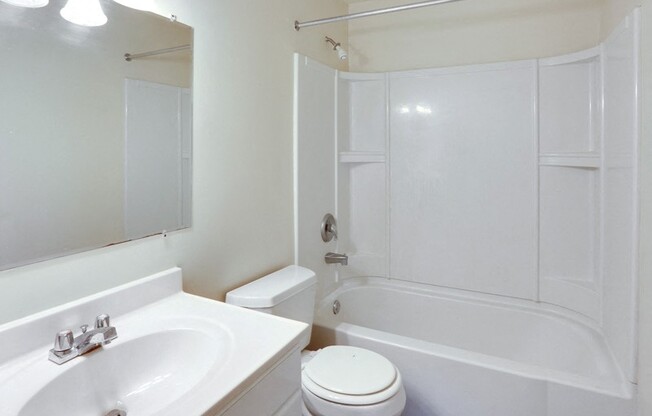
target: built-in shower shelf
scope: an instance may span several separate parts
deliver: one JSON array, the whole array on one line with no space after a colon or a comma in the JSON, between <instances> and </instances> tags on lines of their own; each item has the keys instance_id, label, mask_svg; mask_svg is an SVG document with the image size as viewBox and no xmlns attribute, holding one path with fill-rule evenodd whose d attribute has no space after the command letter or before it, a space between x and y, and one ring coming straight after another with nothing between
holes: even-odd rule
<instances>
[{"instance_id":1,"label":"built-in shower shelf","mask_svg":"<svg viewBox=\"0 0 652 416\"><path fill-rule=\"evenodd\" d=\"M340 163L386 163L386 156L384 152L366 151L351 151L347 152L339 152L339 159Z\"/></svg>"},{"instance_id":2,"label":"built-in shower shelf","mask_svg":"<svg viewBox=\"0 0 652 416\"><path fill-rule=\"evenodd\" d=\"M590 152L585 153L570 153L548 154L541 154L539 158L539 166L545 166L575 167L582 168L599 168L601 163L600 155Z\"/></svg>"}]
</instances>

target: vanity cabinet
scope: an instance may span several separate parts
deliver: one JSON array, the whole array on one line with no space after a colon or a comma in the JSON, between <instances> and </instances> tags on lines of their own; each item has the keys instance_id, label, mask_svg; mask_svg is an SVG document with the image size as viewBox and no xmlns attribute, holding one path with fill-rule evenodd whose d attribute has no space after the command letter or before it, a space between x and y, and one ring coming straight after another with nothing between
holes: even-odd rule
<instances>
[{"instance_id":1,"label":"vanity cabinet","mask_svg":"<svg viewBox=\"0 0 652 416\"><path fill-rule=\"evenodd\" d=\"M275 366L266 374L256 382L225 411L216 414L215 416L301 416L301 364L300 351L297 349Z\"/></svg>"}]
</instances>

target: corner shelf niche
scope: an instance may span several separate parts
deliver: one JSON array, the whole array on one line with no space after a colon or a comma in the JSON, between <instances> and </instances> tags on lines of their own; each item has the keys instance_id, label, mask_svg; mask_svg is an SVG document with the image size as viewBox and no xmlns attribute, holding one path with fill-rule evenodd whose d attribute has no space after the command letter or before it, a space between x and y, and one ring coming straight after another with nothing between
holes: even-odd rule
<instances>
[{"instance_id":1,"label":"corner shelf niche","mask_svg":"<svg viewBox=\"0 0 652 416\"><path fill-rule=\"evenodd\" d=\"M601 60L600 47L558 57L539 60L539 99L540 119L539 130L539 206L540 214L539 246L540 300L569 308L597 320L600 316L599 281L600 277L599 258L600 254L601 170L603 163L601 152Z\"/></svg>"},{"instance_id":2,"label":"corner shelf niche","mask_svg":"<svg viewBox=\"0 0 652 416\"><path fill-rule=\"evenodd\" d=\"M347 231L338 244L339 249L349 254L349 266L338 271L338 279L344 279L355 276L386 276L388 272L388 184L388 125L387 116L389 96L387 74L357 74L338 72L337 91L337 176L337 213L341 228Z\"/></svg>"}]
</instances>

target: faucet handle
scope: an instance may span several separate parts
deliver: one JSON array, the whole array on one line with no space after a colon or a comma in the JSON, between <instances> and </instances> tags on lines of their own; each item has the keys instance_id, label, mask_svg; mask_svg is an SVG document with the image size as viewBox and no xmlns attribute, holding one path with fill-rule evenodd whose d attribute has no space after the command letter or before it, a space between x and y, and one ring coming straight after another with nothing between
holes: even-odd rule
<instances>
[{"instance_id":1,"label":"faucet handle","mask_svg":"<svg viewBox=\"0 0 652 416\"><path fill-rule=\"evenodd\" d=\"M55 340L53 350L56 352L66 352L70 351L73 347L74 339L73 334L71 330L65 330L60 332L55 336Z\"/></svg>"},{"instance_id":2,"label":"faucet handle","mask_svg":"<svg viewBox=\"0 0 652 416\"><path fill-rule=\"evenodd\" d=\"M97 329L102 328L106 328L110 326L110 316L106 314L101 314L96 317L95 324L95 328Z\"/></svg>"}]
</instances>

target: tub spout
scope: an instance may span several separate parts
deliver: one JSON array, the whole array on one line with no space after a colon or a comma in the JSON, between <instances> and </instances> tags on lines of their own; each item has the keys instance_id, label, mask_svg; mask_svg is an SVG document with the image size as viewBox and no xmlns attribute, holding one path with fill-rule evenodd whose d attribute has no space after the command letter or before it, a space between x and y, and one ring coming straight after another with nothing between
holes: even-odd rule
<instances>
[{"instance_id":1,"label":"tub spout","mask_svg":"<svg viewBox=\"0 0 652 416\"><path fill-rule=\"evenodd\" d=\"M348 256L345 254L340 254L330 252L326 254L324 259L327 264L340 264L344 266L348 265Z\"/></svg>"}]
</instances>

